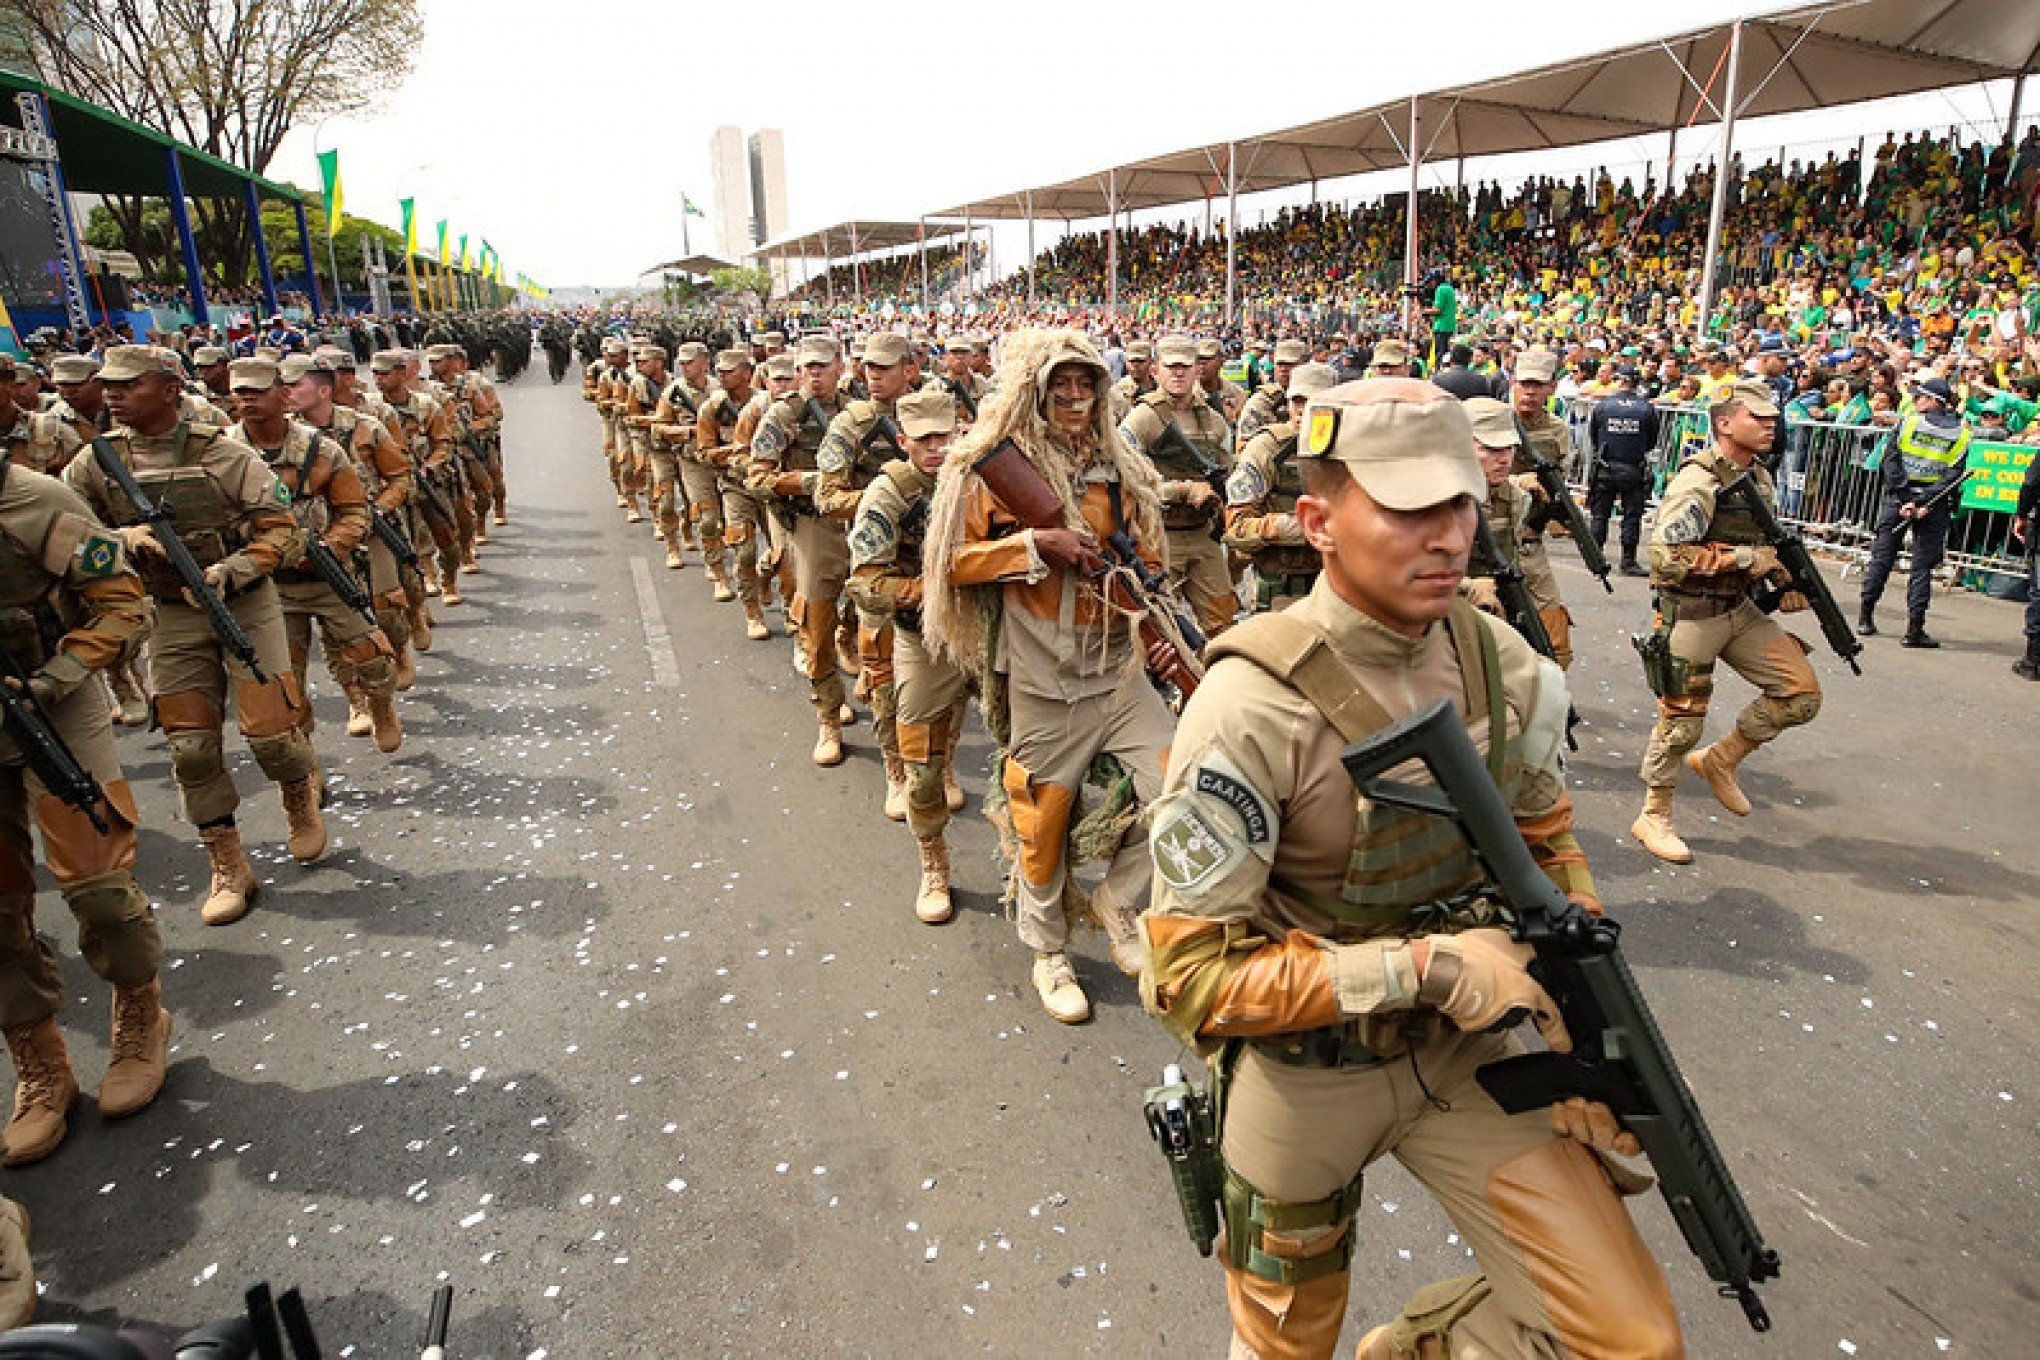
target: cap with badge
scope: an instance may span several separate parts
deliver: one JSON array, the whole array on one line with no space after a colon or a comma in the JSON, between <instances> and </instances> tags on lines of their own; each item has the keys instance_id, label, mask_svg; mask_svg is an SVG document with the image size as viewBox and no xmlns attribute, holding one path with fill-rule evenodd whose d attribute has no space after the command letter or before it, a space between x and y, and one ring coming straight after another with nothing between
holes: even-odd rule
<instances>
[{"instance_id":1,"label":"cap with badge","mask_svg":"<svg viewBox=\"0 0 2040 1360\"><path fill-rule=\"evenodd\" d=\"M1216 339L1208 338L1203 338L1196 341L1195 346L1195 354L1198 359L1217 359L1223 357L1222 347Z\"/></svg>"},{"instance_id":2,"label":"cap with badge","mask_svg":"<svg viewBox=\"0 0 2040 1360\"><path fill-rule=\"evenodd\" d=\"M606 336L601 342L601 349L604 354L620 354L627 353L629 348L628 342L619 336Z\"/></svg>"},{"instance_id":3,"label":"cap with badge","mask_svg":"<svg viewBox=\"0 0 2040 1360\"><path fill-rule=\"evenodd\" d=\"M1779 410L1774 391L1767 383L1755 380L1739 380L1719 390L1712 404L1717 407L1733 403L1741 405L1753 415L1765 418L1777 417Z\"/></svg>"},{"instance_id":4,"label":"cap with badge","mask_svg":"<svg viewBox=\"0 0 2040 1360\"><path fill-rule=\"evenodd\" d=\"M196 348L192 353L192 361L195 368L208 368L227 363L230 357L226 349L211 344Z\"/></svg>"},{"instance_id":5,"label":"cap with badge","mask_svg":"<svg viewBox=\"0 0 2040 1360\"><path fill-rule=\"evenodd\" d=\"M943 340L943 346L945 354L958 354L967 355L977 353L977 344L969 335L951 335Z\"/></svg>"},{"instance_id":6,"label":"cap with badge","mask_svg":"<svg viewBox=\"0 0 2040 1360\"><path fill-rule=\"evenodd\" d=\"M1128 343L1125 347L1125 358L1129 361L1152 361L1155 356L1155 349L1151 342L1144 340L1135 340Z\"/></svg>"},{"instance_id":7,"label":"cap with badge","mask_svg":"<svg viewBox=\"0 0 2040 1360\"><path fill-rule=\"evenodd\" d=\"M331 361L320 352L309 355L297 354L286 357L277 367L278 380L286 384L293 384L312 374L324 374L330 377L335 371Z\"/></svg>"},{"instance_id":8,"label":"cap with badge","mask_svg":"<svg viewBox=\"0 0 2040 1360\"><path fill-rule=\"evenodd\" d=\"M1340 384L1314 395L1305 412L1298 456L1343 461L1356 483L1380 504L1394 510L1422 510L1463 495L1479 500L1487 496L1486 476L1473 450L1473 430L1465 407L1447 391L1421 380L1389 376Z\"/></svg>"},{"instance_id":9,"label":"cap with badge","mask_svg":"<svg viewBox=\"0 0 2040 1360\"><path fill-rule=\"evenodd\" d=\"M267 391L275 386L279 377L279 367L276 362L263 358L245 358L232 361L229 367L229 387L231 391Z\"/></svg>"},{"instance_id":10,"label":"cap with badge","mask_svg":"<svg viewBox=\"0 0 2040 1360\"><path fill-rule=\"evenodd\" d=\"M428 347L425 352L427 362L432 363L464 357L465 352L460 345L449 343L437 343Z\"/></svg>"},{"instance_id":11,"label":"cap with badge","mask_svg":"<svg viewBox=\"0 0 2040 1360\"><path fill-rule=\"evenodd\" d=\"M708 347L700 341L688 341L681 344L674 353L675 361L681 364L693 363L710 357Z\"/></svg>"},{"instance_id":12,"label":"cap with badge","mask_svg":"<svg viewBox=\"0 0 2040 1360\"><path fill-rule=\"evenodd\" d=\"M782 352L769 357L764 361L763 370L768 379L791 379L798 376L796 364L792 356Z\"/></svg>"},{"instance_id":13,"label":"cap with badge","mask_svg":"<svg viewBox=\"0 0 2040 1360\"><path fill-rule=\"evenodd\" d=\"M320 345L312 351L315 356L326 361L327 365L335 372L356 370L358 362L352 350L334 345Z\"/></svg>"},{"instance_id":14,"label":"cap with badge","mask_svg":"<svg viewBox=\"0 0 2040 1360\"><path fill-rule=\"evenodd\" d=\"M371 372L378 374L389 373L400 371L405 365L405 355L403 351L391 349L374 352L370 361Z\"/></svg>"},{"instance_id":15,"label":"cap with badge","mask_svg":"<svg viewBox=\"0 0 2040 1360\"><path fill-rule=\"evenodd\" d=\"M1292 339L1284 339L1275 344L1272 354L1272 362L1279 364L1303 364L1308 358L1308 351L1302 340Z\"/></svg>"},{"instance_id":16,"label":"cap with badge","mask_svg":"<svg viewBox=\"0 0 2040 1360\"><path fill-rule=\"evenodd\" d=\"M56 357L50 363L52 379L58 386L83 383L91 380L100 373L100 363L91 356L73 354Z\"/></svg>"},{"instance_id":17,"label":"cap with badge","mask_svg":"<svg viewBox=\"0 0 2040 1360\"><path fill-rule=\"evenodd\" d=\"M716 372L734 372L751 366L752 360L748 351L741 349L724 349L717 354L714 365Z\"/></svg>"},{"instance_id":18,"label":"cap with badge","mask_svg":"<svg viewBox=\"0 0 2040 1360\"><path fill-rule=\"evenodd\" d=\"M1329 389L1337 384L1337 371L1329 364L1303 363L1295 367L1290 374L1286 395L1291 400L1301 397L1307 397Z\"/></svg>"},{"instance_id":19,"label":"cap with badge","mask_svg":"<svg viewBox=\"0 0 2040 1360\"><path fill-rule=\"evenodd\" d=\"M826 365L838 362L842 353L840 343L832 336L823 332L802 337L797 354L797 363L802 366L814 364Z\"/></svg>"},{"instance_id":20,"label":"cap with badge","mask_svg":"<svg viewBox=\"0 0 2040 1360\"><path fill-rule=\"evenodd\" d=\"M668 359L669 355L667 350L663 345L650 342L639 343L633 351L633 360L638 361L654 360L662 362Z\"/></svg>"},{"instance_id":21,"label":"cap with badge","mask_svg":"<svg viewBox=\"0 0 2040 1360\"><path fill-rule=\"evenodd\" d=\"M1167 335L1155 342L1155 356L1157 361L1164 366L1185 365L1194 364L1197 357L1197 343L1185 335Z\"/></svg>"},{"instance_id":22,"label":"cap with badge","mask_svg":"<svg viewBox=\"0 0 2040 1360\"><path fill-rule=\"evenodd\" d=\"M881 332L868 337L865 345L864 360L867 366L883 368L892 367L909 359L912 354L912 348L906 337L893 332Z\"/></svg>"},{"instance_id":23,"label":"cap with badge","mask_svg":"<svg viewBox=\"0 0 2040 1360\"><path fill-rule=\"evenodd\" d=\"M1519 442L1513 413L1508 404L1491 397L1475 397L1464 402L1474 440L1486 449L1514 448Z\"/></svg>"},{"instance_id":24,"label":"cap with badge","mask_svg":"<svg viewBox=\"0 0 2040 1360\"><path fill-rule=\"evenodd\" d=\"M158 347L137 345L118 345L107 350L105 360L98 374L102 381L115 383L132 381L152 373L182 375L181 365L173 352Z\"/></svg>"},{"instance_id":25,"label":"cap with badge","mask_svg":"<svg viewBox=\"0 0 2040 1360\"><path fill-rule=\"evenodd\" d=\"M1406 366L1410 361L1410 353L1407 344L1400 339L1391 337L1380 341L1374 348L1369 367L1370 371L1388 367Z\"/></svg>"},{"instance_id":26,"label":"cap with badge","mask_svg":"<svg viewBox=\"0 0 2040 1360\"><path fill-rule=\"evenodd\" d=\"M939 387L924 387L906 394L897 403L897 417L901 431L910 438L924 438L953 431L956 427L956 406L954 398L947 389Z\"/></svg>"},{"instance_id":27,"label":"cap with badge","mask_svg":"<svg viewBox=\"0 0 2040 1360\"><path fill-rule=\"evenodd\" d=\"M1557 354L1540 346L1525 350L1517 356L1514 372L1515 380L1521 382L1549 383L1555 381L1558 365Z\"/></svg>"}]
</instances>

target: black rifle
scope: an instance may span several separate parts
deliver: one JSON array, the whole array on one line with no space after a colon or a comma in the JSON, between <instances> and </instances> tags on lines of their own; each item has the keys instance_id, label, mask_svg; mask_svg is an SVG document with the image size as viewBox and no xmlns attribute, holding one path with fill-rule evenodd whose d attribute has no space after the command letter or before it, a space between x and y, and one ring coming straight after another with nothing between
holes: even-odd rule
<instances>
[{"instance_id":1,"label":"black rifle","mask_svg":"<svg viewBox=\"0 0 2040 1360\"><path fill-rule=\"evenodd\" d=\"M871 452L875 442L881 434L885 440L884 448L894 457L903 458L907 456L900 442L901 433L893 417L881 412L859 441L860 451Z\"/></svg>"},{"instance_id":2,"label":"black rifle","mask_svg":"<svg viewBox=\"0 0 2040 1360\"><path fill-rule=\"evenodd\" d=\"M104 475L119 488L136 512L140 522L148 526L161 550L184 584L185 591L201 611L222 647L249 670L258 684L266 684L268 679L259 665L255 647L221 597L206 580L204 572L174 530L169 512L147 496L123 461L103 437L95 436L92 441L93 454Z\"/></svg>"},{"instance_id":3,"label":"black rifle","mask_svg":"<svg viewBox=\"0 0 2040 1360\"><path fill-rule=\"evenodd\" d=\"M377 620L370 597L324 541L308 534L304 557L305 562L334 592L343 604L361 614L372 624Z\"/></svg>"},{"instance_id":4,"label":"black rifle","mask_svg":"<svg viewBox=\"0 0 2040 1360\"><path fill-rule=\"evenodd\" d=\"M1173 447L1194 469L1197 477L1209 485L1217 498L1217 503L1222 507L1225 501L1228 470L1208 457L1187 438L1172 420L1166 423L1156 443L1157 452ZM1215 518L1211 533L1214 540L1222 540L1222 526L1223 518L1222 513Z\"/></svg>"},{"instance_id":5,"label":"black rifle","mask_svg":"<svg viewBox=\"0 0 2040 1360\"><path fill-rule=\"evenodd\" d=\"M1554 644L1531 595L1520 567L1504 558L1484 513L1477 513L1474 550L1477 563L1492 564L1490 576L1494 583L1497 599L1506 620L1536 651L1547 658L1554 658Z\"/></svg>"},{"instance_id":6,"label":"black rifle","mask_svg":"<svg viewBox=\"0 0 2040 1360\"><path fill-rule=\"evenodd\" d=\"M955 400L964 410L968 419L974 423L977 417L978 409L976 401L970 396L966 387L952 379L945 377L943 381Z\"/></svg>"},{"instance_id":7,"label":"black rifle","mask_svg":"<svg viewBox=\"0 0 2040 1360\"><path fill-rule=\"evenodd\" d=\"M77 760L47 716L30 687L30 677L21 670L12 654L0 647L0 664L6 679L0 679L0 709L4 709L5 722L25 762L49 792L79 811L102 836L110 830L99 810L106 796L95 778ZM5 682L8 678L19 682L19 687Z\"/></svg>"},{"instance_id":8,"label":"black rifle","mask_svg":"<svg viewBox=\"0 0 2040 1360\"><path fill-rule=\"evenodd\" d=\"M1576 1095L1605 1104L1646 1150L1665 1200L1687 1243L1723 1296L1737 1299L1753 1329L1766 1332L1771 1322L1753 1284L1779 1276L1779 1255L1766 1245L1619 948L1619 924L1568 901L1535 861L1485 763L1450 704L1442 700L1345 750L1341 760L1356 787L1374 801L1450 819L1467 839L1508 908L1513 935L1535 951L1529 972L1555 1002L1574 1044L1571 1053L1529 1052L1487 1065L1475 1074L1484 1090L1508 1113L1524 1113ZM1407 785L1379 777L1413 757L1426 765L1437 788Z\"/></svg>"},{"instance_id":9,"label":"black rifle","mask_svg":"<svg viewBox=\"0 0 2040 1360\"><path fill-rule=\"evenodd\" d=\"M1856 659L1863 649L1799 534L1783 526L1747 472L1720 490L1717 501L1727 500L1741 505L1755 523L1768 545L1773 548L1789 581L1782 588L1760 584L1752 596L1758 607L1768 613L1777 609L1785 594L1796 591L1806 599L1830 647L1859 676L1862 670Z\"/></svg>"},{"instance_id":10,"label":"black rifle","mask_svg":"<svg viewBox=\"0 0 2040 1360\"><path fill-rule=\"evenodd\" d=\"M454 508L443 492L432 480L434 470L422 464L416 469L413 480L434 513L450 528L458 525Z\"/></svg>"},{"instance_id":11,"label":"black rifle","mask_svg":"<svg viewBox=\"0 0 2040 1360\"><path fill-rule=\"evenodd\" d=\"M1608 593L1612 594L1611 571L1603 551L1592 537L1588 524L1577 503L1573 500L1560 466L1539 454L1519 419L1516 423L1520 447L1548 503L1540 509L1540 516L1545 522L1554 517L1561 519L1576 545L1585 565Z\"/></svg>"},{"instance_id":12,"label":"black rifle","mask_svg":"<svg viewBox=\"0 0 2040 1360\"><path fill-rule=\"evenodd\" d=\"M376 536L394 556L402 567L415 570L420 563L415 547L400 523L372 501L370 505L371 526Z\"/></svg>"}]
</instances>

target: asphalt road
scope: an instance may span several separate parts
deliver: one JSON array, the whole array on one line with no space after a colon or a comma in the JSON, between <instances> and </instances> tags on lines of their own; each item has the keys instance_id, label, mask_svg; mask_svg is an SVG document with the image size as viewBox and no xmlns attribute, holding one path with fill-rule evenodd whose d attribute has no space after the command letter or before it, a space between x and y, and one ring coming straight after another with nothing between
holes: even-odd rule
<instances>
[{"instance_id":1,"label":"asphalt road","mask_svg":"<svg viewBox=\"0 0 2040 1360\"><path fill-rule=\"evenodd\" d=\"M55 1158L0 1180L32 1212L45 1318L134 1322L171 1332L234 1311L254 1280L302 1286L330 1355L413 1355L434 1285L454 1284L453 1356L1222 1355L1226 1332L1219 1273L1188 1245L1138 1104L1175 1048L1089 938L1079 961L1099 1013L1074 1030L1048 1020L1027 983L1028 956L997 913L991 835L976 813L984 744L963 748L974 797L953 828L962 910L940 929L914 922L912 841L879 815L880 771L867 724L837 771L809 765L810 715L785 642L747 643L736 607L713 605L700 566L666 573L646 526L624 526L600 471L593 411L536 373L505 389L513 510L404 703L407 744L392 758L342 734L340 696L321 682L319 743L335 783L335 849L311 870L287 860L277 799L241 750L235 765L265 896L232 928L198 924L204 857L176 811L160 737L121 737L144 817L140 869L172 950L164 989L178 1029L165 1096L139 1118L102 1122L87 1099ZM1777 1329L1761 1340L1710 1289L1654 1194L1636 1209L1669 1271L1696 1357L2030 1356L2040 1327L2040 1143L2031 1023L2040 868L2032 810L2035 688L2012 679L2017 610L1964 596L1936 608L1939 654L1873 645L1861 680L1820 654L1826 710L1751 763L1755 816L1737 822L1689 786L1678 810L1698 863L1660 867L1628 840L1649 706L1626 636L1647 609L1637 581L1605 597L1556 546L1578 621L1581 833L1634 964L1786 1273L1765 1291ZM1421 1283L1469 1268L1446 1220L1398 1168L1379 1167L1359 1221L1348 1345ZM61 903L46 893L42 920L67 956L67 1032L88 1091L103 1070L106 992L79 963ZM1717 730L1749 691L1723 673Z\"/></svg>"}]
</instances>

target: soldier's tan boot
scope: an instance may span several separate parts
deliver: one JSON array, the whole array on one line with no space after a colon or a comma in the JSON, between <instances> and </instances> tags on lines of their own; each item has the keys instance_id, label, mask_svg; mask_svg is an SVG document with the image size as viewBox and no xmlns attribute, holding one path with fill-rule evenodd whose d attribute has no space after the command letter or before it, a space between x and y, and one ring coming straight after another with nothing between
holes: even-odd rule
<instances>
[{"instance_id":1,"label":"soldier's tan boot","mask_svg":"<svg viewBox=\"0 0 2040 1360\"><path fill-rule=\"evenodd\" d=\"M950 865L945 836L938 834L918 839L921 873L915 904L916 917L924 923L937 924L947 921L953 913L950 885Z\"/></svg>"},{"instance_id":2,"label":"soldier's tan boot","mask_svg":"<svg viewBox=\"0 0 2040 1360\"><path fill-rule=\"evenodd\" d=\"M1077 981L1066 953L1037 953L1032 970L1032 980L1048 1014L1062 1024L1079 1024L1089 1019L1091 1012L1088 998Z\"/></svg>"},{"instance_id":3,"label":"soldier's tan boot","mask_svg":"<svg viewBox=\"0 0 2040 1360\"><path fill-rule=\"evenodd\" d=\"M737 597L730 580L727 562L718 556L705 556L705 565L712 583L712 597L715 602L722 603L734 601Z\"/></svg>"},{"instance_id":4,"label":"soldier's tan boot","mask_svg":"<svg viewBox=\"0 0 2040 1360\"><path fill-rule=\"evenodd\" d=\"M201 835L211 866L209 893L201 908L201 920L208 925L227 925L246 915L259 891L259 883L248 860L236 824L228 823L201 829Z\"/></svg>"},{"instance_id":5,"label":"soldier's tan boot","mask_svg":"<svg viewBox=\"0 0 2040 1360\"><path fill-rule=\"evenodd\" d=\"M287 844L290 854L301 864L313 863L322 856L327 846L327 833L320 811L321 780L316 772L279 785L287 824Z\"/></svg>"},{"instance_id":6,"label":"soldier's tan boot","mask_svg":"<svg viewBox=\"0 0 2040 1360\"><path fill-rule=\"evenodd\" d=\"M474 550L473 543L464 551L460 564L460 571L464 573L479 573L481 569Z\"/></svg>"},{"instance_id":7,"label":"soldier's tan boot","mask_svg":"<svg viewBox=\"0 0 2040 1360\"><path fill-rule=\"evenodd\" d=\"M414 656L409 645L396 648L394 684L395 692L408 692L415 685L417 676Z\"/></svg>"},{"instance_id":8,"label":"soldier's tan boot","mask_svg":"<svg viewBox=\"0 0 2040 1360\"><path fill-rule=\"evenodd\" d=\"M27 1325L34 1316L38 1295L29 1246L30 1219L24 1207L10 1200L0 1199L0 1330L10 1330Z\"/></svg>"},{"instance_id":9,"label":"soldier's tan boot","mask_svg":"<svg viewBox=\"0 0 2040 1360\"><path fill-rule=\"evenodd\" d=\"M367 696L358 685L345 685L344 690L348 703L349 713L345 732L352 737L366 737L372 732L373 726L369 715Z\"/></svg>"},{"instance_id":10,"label":"soldier's tan boot","mask_svg":"<svg viewBox=\"0 0 2040 1360\"><path fill-rule=\"evenodd\" d=\"M841 764L844 758L840 721L834 715L819 718L817 740L811 755L814 764L824 767L832 767Z\"/></svg>"},{"instance_id":11,"label":"soldier's tan boot","mask_svg":"<svg viewBox=\"0 0 2040 1360\"><path fill-rule=\"evenodd\" d=\"M107 672L115 700L114 721L122 726L143 727L149 723L149 701L146 690L132 668L123 662L117 662Z\"/></svg>"},{"instance_id":12,"label":"soldier's tan boot","mask_svg":"<svg viewBox=\"0 0 2040 1360\"><path fill-rule=\"evenodd\" d=\"M643 522L645 516L642 511L637 497L633 495L626 498L627 515L626 521L633 524Z\"/></svg>"},{"instance_id":13,"label":"soldier's tan boot","mask_svg":"<svg viewBox=\"0 0 2040 1360\"><path fill-rule=\"evenodd\" d=\"M422 601L416 608L409 611L412 634L411 643L420 654L429 652L433 645L433 617L428 603Z\"/></svg>"},{"instance_id":14,"label":"soldier's tan boot","mask_svg":"<svg viewBox=\"0 0 2040 1360\"><path fill-rule=\"evenodd\" d=\"M16 1069L17 1083L13 1113L4 1130L4 1153L0 1158L5 1165L18 1166L40 1161L56 1149L67 1133L67 1115L80 1093L62 1037L54 1016L43 1020L6 1029L4 1035Z\"/></svg>"},{"instance_id":15,"label":"soldier's tan boot","mask_svg":"<svg viewBox=\"0 0 2040 1360\"><path fill-rule=\"evenodd\" d=\"M457 579L457 572L448 572L444 578L441 591L441 597L444 603L450 606L457 606L465 602L460 590Z\"/></svg>"},{"instance_id":16,"label":"soldier's tan boot","mask_svg":"<svg viewBox=\"0 0 2040 1360\"><path fill-rule=\"evenodd\" d=\"M1717 742L1684 756L1687 767L1706 781L1718 802L1735 816L1748 816L1753 808L1737 781L1738 765L1758 748L1734 727Z\"/></svg>"},{"instance_id":17,"label":"soldier's tan boot","mask_svg":"<svg viewBox=\"0 0 2040 1360\"><path fill-rule=\"evenodd\" d=\"M885 775L886 791L883 804L885 816L894 822L904 822L907 817L907 772L902 758L895 752L882 752Z\"/></svg>"},{"instance_id":18,"label":"soldier's tan boot","mask_svg":"<svg viewBox=\"0 0 2040 1360\"><path fill-rule=\"evenodd\" d=\"M762 606L755 600L747 600L742 604L746 621L746 638L756 641L769 640L771 633L765 618Z\"/></svg>"},{"instance_id":19,"label":"soldier's tan boot","mask_svg":"<svg viewBox=\"0 0 2040 1360\"><path fill-rule=\"evenodd\" d=\"M668 540L665 545L665 552L664 565L668 570L680 570L685 566L679 544L675 541Z\"/></svg>"},{"instance_id":20,"label":"soldier's tan boot","mask_svg":"<svg viewBox=\"0 0 2040 1360\"><path fill-rule=\"evenodd\" d=\"M370 693L365 696L366 706L376 747L382 754L394 753L400 748L403 740L403 729L397 712L394 691L386 691L379 694Z\"/></svg>"},{"instance_id":21,"label":"soldier's tan boot","mask_svg":"<svg viewBox=\"0 0 2040 1360\"><path fill-rule=\"evenodd\" d=\"M1648 787L1644 809L1632 825L1631 832L1641 846L1656 857L1669 863L1684 864L1692 862L1693 853L1674 828L1671 816L1674 790L1671 786Z\"/></svg>"},{"instance_id":22,"label":"soldier's tan boot","mask_svg":"<svg viewBox=\"0 0 2040 1360\"><path fill-rule=\"evenodd\" d=\"M1092 910L1107 936L1109 951L1115 967L1128 976L1139 977L1146 953L1145 939L1139 927L1136 914L1128 907L1117 902L1102 886L1091 897Z\"/></svg>"},{"instance_id":23,"label":"soldier's tan boot","mask_svg":"<svg viewBox=\"0 0 2040 1360\"><path fill-rule=\"evenodd\" d=\"M143 1109L155 1099L164 1082L168 1046L172 1031L172 1017L162 1005L160 982L154 978L144 986L116 990L113 1002L111 1057L98 1097L101 1115L111 1118L126 1117Z\"/></svg>"}]
</instances>

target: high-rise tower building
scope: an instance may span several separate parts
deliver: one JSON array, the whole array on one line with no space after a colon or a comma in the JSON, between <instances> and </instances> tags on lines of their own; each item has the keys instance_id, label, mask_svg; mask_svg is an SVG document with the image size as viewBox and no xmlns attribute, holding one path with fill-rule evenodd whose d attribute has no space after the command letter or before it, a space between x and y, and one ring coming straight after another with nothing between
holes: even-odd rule
<instances>
[{"instance_id":1,"label":"high-rise tower building","mask_svg":"<svg viewBox=\"0 0 2040 1360\"><path fill-rule=\"evenodd\" d=\"M749 171L753 242L757 245L776 239L786 232L788 225L787 199L783 133L777 129L762 129L749 138Z\"/></svg>"},{"instance_id":2,"label":"high-rise tower building","mask_svg":"<svg viewBox=\"0 0 2040 1360\"><path fill-rule=\"evenodd\" d=\"M714 203L713 214L716 254L734 262L741 262L752 250L750 177L743 132L734 125L716 128L711 138L710 155Z\"/></svg>"}]
</instances>

